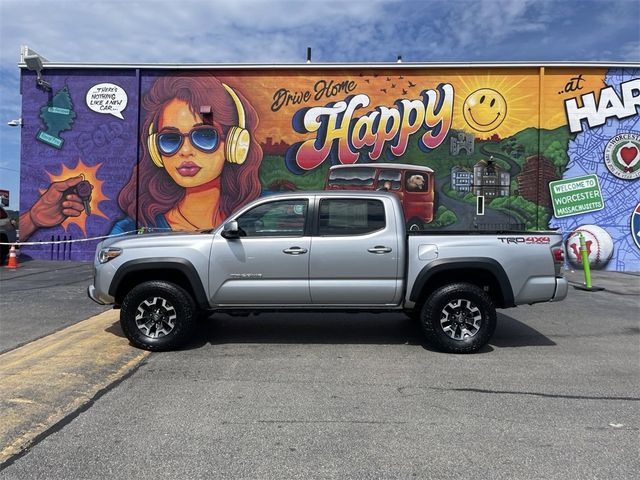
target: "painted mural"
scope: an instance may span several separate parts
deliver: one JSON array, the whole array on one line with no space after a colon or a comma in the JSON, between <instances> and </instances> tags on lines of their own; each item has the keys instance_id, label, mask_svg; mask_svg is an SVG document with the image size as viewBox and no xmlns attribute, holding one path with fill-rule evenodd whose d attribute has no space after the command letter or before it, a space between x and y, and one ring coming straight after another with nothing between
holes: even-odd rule
<instances>
[{"instance_id":1,"label":"painted mural","mask_svg":"<svg viewBox=\"0 0 640 480\"><path fill-rule=\"evenodd\" d=\"M23 109L20 240L48 242L23 248L25 253L40 258L60 258L59 240L74 240L64 244L63 258L91 259L99 236L153 231L206 230L221 224L235 209L260 196L287 190L332 189L388 190L397 193L403 203L408 230L532 230L558 228L565 234L568 259L580 269L576 232L584 233L593 268L626 271L640 271L640 253L637 221L640 204L640 69L481 68L415 69L397 66L384 69L194 70L79 69L46 71L51 90L38 89L32 72L22 71Z\"/></svg>"}]
</instances>

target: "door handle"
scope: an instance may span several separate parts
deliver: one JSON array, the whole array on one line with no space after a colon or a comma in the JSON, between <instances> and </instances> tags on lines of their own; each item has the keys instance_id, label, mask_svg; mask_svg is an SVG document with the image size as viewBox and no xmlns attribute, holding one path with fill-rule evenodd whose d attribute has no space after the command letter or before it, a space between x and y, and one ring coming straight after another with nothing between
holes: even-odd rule
<instances>
[{"instance_id":1,"label":"door handle","mask_svg":"<svg viewBox=\"0 0 640 480\"><path fill-rule=\"evenodd\" d=\"M376 254L382 254L391 252L392 250L391 248L382 246L376 246L371 248L370 249L369 247L368 252Z\"/></svg>"},{"instance_id":2,"label":"door handle","mask_svg":"<svg viewBox=\"0 0 640 480\"><path fill-rule=\"evenodd\" d=\"M300 247L295 246L283 250L283 253L293 255L299 255L307 253L308 250Z\"/></svg>"}]
</instances>

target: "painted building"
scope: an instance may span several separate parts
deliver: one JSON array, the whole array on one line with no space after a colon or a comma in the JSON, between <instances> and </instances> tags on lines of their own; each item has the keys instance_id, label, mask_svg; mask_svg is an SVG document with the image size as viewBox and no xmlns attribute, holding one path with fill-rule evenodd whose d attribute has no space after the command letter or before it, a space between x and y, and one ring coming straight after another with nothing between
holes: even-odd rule
<instances>
[{"instance_id":1,"label":"painted building","mask_svg":"<svg viewBox=\"0 0 640 480\"><path fill-rule=\"evenodd\" d=\"M602 225L613 246L610 258L601 268L640 271L640 248L633 216L640 200L640 64L482 64L214 65L86 65L44 62L40 68L33 61L34 53L25 49L21 61L22 125L20 229L23 241L42 242L66 238L75 240L64 254L71 259L91 259L99 237L145 230L165 231L206 229L217 226L237 208L258 197L279 190L324 188L330 165L361 163L392 162L425 166L434 170L436 216L422 228L471 229L494 224L524 226L528 229L559 228L568 235L586 225ZM457 189L452 167L475 174L470 191ZM22 251L34 257L50 258L54 253L50 244L25 246ZM482 216L477 214L474 194L491 197Z\"/></svg>"},{"instance_id":2,"label":"painted building","mask_svg":"<svg viewBox=\"0 0 640 480\"><path fill-rule=\"evenodd\" d=\"M451 167L451 188L455 191L464 194L471 192L473 181L473 172L469 168L457 166Z\"/></svg>"},{"instance_id":3,"label":"painted building","mask_svg":"<svg viewBox=\"0 0 640 480\"><path fill-rule=\"evenodd\" d=\"M488 160L481 160L473 166L473 171L472 192L478 196L484 196L487 202L499 197L508 197L510 193L510 174L502 168L493 160L493 156Z\"/></svg>"},{"instance_id":4,"label":"painted building","mask_svg":"<svg viewBox=\"0 0 640 480\"><path fill-rule=\"evenodd\" d=\"M450 154L454 156L458 155L462 152L464 152L468 155L472 155L474 152L474 147L475 137L473 134L462 131L454 132L454 134L450 140Z\"/></svg>"},{"instance_id":5,"label":"painted building","mask_svg":"<svg viewBox=\"0 0 640 480\"><path fill-rule=\"evenodd\" d=\"M560 179L556 171L554 166L550 160L541 155L534 155L526 159L522 173L517 178L519 193L522 197L529 201L541 206L548 207L552 206L550 193L548 187L549 183Z\"/></svg>"}]
</instances>

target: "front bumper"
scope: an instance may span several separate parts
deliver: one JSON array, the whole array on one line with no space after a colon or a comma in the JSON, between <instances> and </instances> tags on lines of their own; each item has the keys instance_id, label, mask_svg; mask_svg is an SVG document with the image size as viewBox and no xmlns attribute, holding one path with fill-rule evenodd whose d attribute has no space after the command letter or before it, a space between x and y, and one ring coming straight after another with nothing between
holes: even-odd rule
<instances>
[{"instance_id":1,"label":"front bumper","mask_svg":"<svg viewBox=\"0 0 640 480\"><path fill-rule=\"evenodd\" d=\"M93 285L89 285L87 289L87 294L89 298L98 304L102 305L106 305L106 303L102 301L97 297L95 288Z\"/></svg>"},{"instance_id":2,"label":"front bumper","mask_svg":"<svg viewBox=\"0 0 640 480\"><path fill-rule=\"evenodd\" d=\"M98 289L96 289L94 285L89 285L87 289L87 294L89 298L95 302L100 305L109 305L114 304L115 300L113 297L104 294L100 294Z\"/></svg>"}]
</instances>

